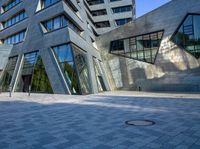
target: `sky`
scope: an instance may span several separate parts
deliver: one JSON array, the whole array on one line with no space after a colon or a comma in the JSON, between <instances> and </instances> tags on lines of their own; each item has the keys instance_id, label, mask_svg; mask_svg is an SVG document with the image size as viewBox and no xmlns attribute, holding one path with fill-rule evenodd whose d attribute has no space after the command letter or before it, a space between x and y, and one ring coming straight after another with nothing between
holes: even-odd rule
<instances>
[{"instance_id":1,"label":"sky","mask_svg":"<svg viewBox=\"0 0 200 149\"><path fill-rule=\"evenodd\" d=\"M150 12L150 11L155 9L156 8L157 8L162 5L172 0L136 0L136 17L138 17L143 16L141 15L148 13L146 12Z\"/></svg>"}]
</instances>

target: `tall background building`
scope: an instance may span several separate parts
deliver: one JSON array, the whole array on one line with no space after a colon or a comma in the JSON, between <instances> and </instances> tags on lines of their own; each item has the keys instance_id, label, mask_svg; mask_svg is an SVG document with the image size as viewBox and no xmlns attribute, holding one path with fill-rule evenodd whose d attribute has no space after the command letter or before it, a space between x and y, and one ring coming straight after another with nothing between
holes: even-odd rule
<instances>
[{"instance_id":1,"label":"tall background building","mask_svg":"<svg viewBox=\"0 0 200 149\"><path fill-rule=\"evenodd\" d=\"M32 1L26 0L1 0L0 3L1 12L0 19L0 48L1 56L5 58L0 60L2 65L0 69L1 73L1 91L29 92L55 93L70 94L84 94L95 93L108 90L110 89L101 59L100 53L96 45L96 37L102 34L127 23L131 21L135 18L135 3L131 0L96 0L92 1L80 0L36 0Z\"/></svg>"}]
</instances>

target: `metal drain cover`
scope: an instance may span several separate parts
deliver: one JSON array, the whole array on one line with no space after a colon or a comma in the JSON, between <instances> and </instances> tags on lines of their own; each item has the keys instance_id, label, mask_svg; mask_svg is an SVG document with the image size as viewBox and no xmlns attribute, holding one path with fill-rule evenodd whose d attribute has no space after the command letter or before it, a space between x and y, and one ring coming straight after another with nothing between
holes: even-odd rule
<instances>
[{"instance_id":1,"label":"metal drain cover","mask_svg":"<svg viewBox=\"0 0 200 149\"><path fill-rule=\"evenodd\" d=\"M156 123L150 120L131 120L124 122L128 125L141 126L150 126L155 124Z\"/></svg>"}]
</instances>

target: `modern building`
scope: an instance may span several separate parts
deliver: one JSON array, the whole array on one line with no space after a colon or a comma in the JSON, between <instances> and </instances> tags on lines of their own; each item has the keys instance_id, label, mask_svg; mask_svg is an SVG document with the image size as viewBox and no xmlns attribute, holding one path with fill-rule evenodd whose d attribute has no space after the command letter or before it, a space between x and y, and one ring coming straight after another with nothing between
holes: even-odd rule
<instances>
[{"instance_id":1,"label":"modern building","mask_svg":"<svg viewBox=\"0 0 200 149\"><path fill-rule=\"evenodd\" d=\"M105 68L111 89L142 90L145 91L160 91L193 92L200 92L200 0L173 0L168 3L137 19L129 24L125 25L110 32L104 34L97 39L97 46L101 51L102 59L106 67Z\"/></svg>"},{"instance_id":2,"label":"modern building","mask_svg":"<svg viewBox=\"0 0 200 149\"><path fill-rule=\"evenodd\" d=\"M86 11L87 17L88 17L90 22L96 30L98 34L102 34L112 30L133 20L134 18L135 20L135 0L88 0L86 1L88 2L84 1L85 8L86 6Z\"/></svg>"},{"instance_id":3,"label":"modern building","mask_svg":"<svg viewBox=\"0 0 200 149\"><path fill-rule=\"evenodd\" d=\"M135 8L134 1L124 0L93 0L95 1L75 0L70 1L64 0L38 0L30 2L26 0L2 0L0 3L1 9L0 24L0 39L1 41L0 52L11 51L8 58L4 57L4 65L8 59L7 65L1 67L2 72L1 77L2 91L28 92L26 91L48 93L75 94L84 94L95 93L108 90L131 90L154 91L200 92L200 1L196 0L173 0L145 15L135 19Z\"/></svg>"},{"instance_id":4,"label":"modern building","mask_svg":"<svg viewBox=\"0 0 200 149\"><path fill-rule=\"evenodd\" d=\"M92 0L88 1L84 0L36 0L32 1L26 0L1 0L0 3L0 55L5 59L0 59L2 67L0 65L1 75L1 91L26 92L52 93L69 94L84 94L95 93L108 90L110 89L104 69L100 54L100 50L96 48L96 37L119 26L129 22L135 17L135 5L133 0L123 0L119 1L113 0ZM5 56L2 54L5 50L6 52Z\"/></svg>"}]
</instances>

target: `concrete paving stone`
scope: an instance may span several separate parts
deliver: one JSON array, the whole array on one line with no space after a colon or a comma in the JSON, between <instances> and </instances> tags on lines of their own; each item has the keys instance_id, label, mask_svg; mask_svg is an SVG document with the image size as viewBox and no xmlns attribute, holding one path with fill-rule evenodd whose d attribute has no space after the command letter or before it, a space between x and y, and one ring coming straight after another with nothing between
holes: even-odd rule
<instances>
[{"instance_id":1,"label":"concrete paving stone","mask_svg":"<svg viewBox=\"0 0 200 149\"><path fill-rule=\"evenodd\" d=\"M200 145L194 144L188 149L200 149Z\"/></svg>"},{"instance_id":2,"label":"concrete paving stone","mask_svg":"<svg viewBox=\"0 0 200 149\"><path fill-rule=\"evenodd\" d=\"M96 149L110 149L112 147L107 145L101 144L98 145L93 148Z\"/></svg>"},{"instance_id":3,"label":"concrete paving stone","mask_svg":"<svg viewBox=\"0 0 200 149\"><path fill-rule=\"evenodd\" d=\"M178 145L178 146L174 148L176 149L189 149L189 147L184 145Z\"/></svg>"},{"instance_id":4,"label":"concrete paving stone","mask_svg":"<svg viewBox=\"0 0 200 149\"><path fill-rule=\"evenodd\" d=\"M175 146L171 144L166 143L162 145L161 148L164 149L174 149L175 147Z\"/></svg>"},{"instance_id":5,"label":"concrete paving stone","mask_svg":"<svg viewBox=\"0 0 200 149\"><path fill-rule=\"evenodd\" d=\"M0 142L0 148L3 149L8 148L9 144L9 142Z\"/></svg>"},{"instance_id":6,"label":"concrete paving stone","mask_svg":"<svg viewBox=\"0 0 200 149\"><path fill-rule=\"evenodd\" d=\"M155 148L159 148L163 145L161 144L159 144L152 142L146 145L144 146L146 147Z\"/></svg>"},{"instance_id":7,"label":"concrete paving stone","mask_svg":"<svg viewBox=\"0 0 200 149\"><path fill-rule=\"evenodd\" d=\"M10 98L4 94L0 94L0 149L50 149L67 149L99 149L110 148L119 149L134 149L138 148L145 149L157 149L192 148L197 149L200 145L200 99L195 95L186 95L178 97L171 94L164 94L162 95L145 93L141 95L137 93L124 92L115 94L105 93L96 95L80 96L46 95L48 94L33 94L29 97L25 94L15 94ZM152 126L129 126L125 124L125 120L133 120L148 119L157 122ZM191 98L185 99L189 96Z\"/></svg>"}]
</instances>

